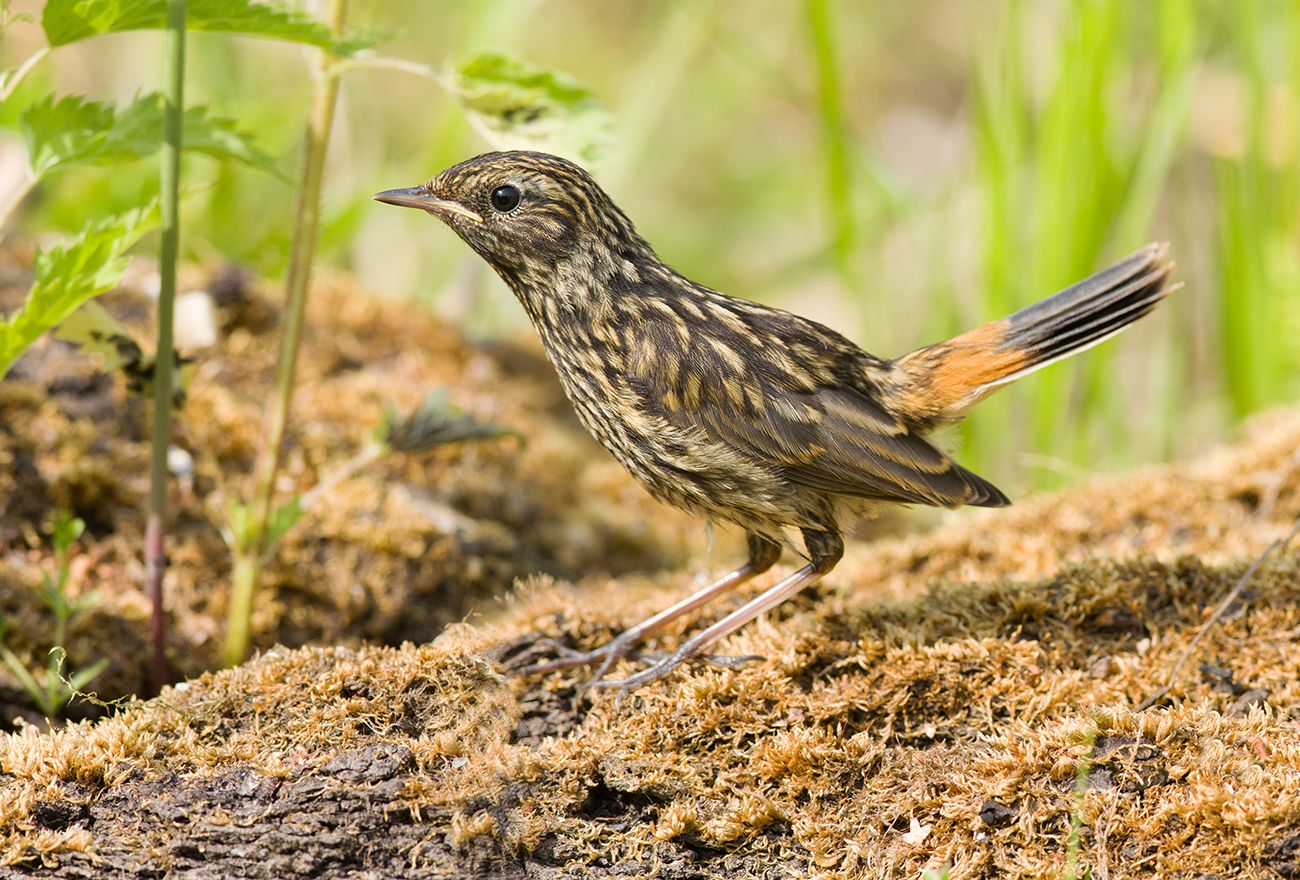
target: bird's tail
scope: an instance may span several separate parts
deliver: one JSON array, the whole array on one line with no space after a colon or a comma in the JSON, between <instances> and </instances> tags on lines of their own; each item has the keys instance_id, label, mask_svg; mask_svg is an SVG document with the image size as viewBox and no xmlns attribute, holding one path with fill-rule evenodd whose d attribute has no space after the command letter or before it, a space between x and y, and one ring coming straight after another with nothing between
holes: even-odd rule
<instances>
[{"instance_id":1,"label":"bird's tail","mask_svg":"<svg viewBox=\"0 0 1300 880\"><path fill-rule=\"evenodd\" d=\"M959 419L974 404L1002 386L1047 365L1096 345L1151 311L1166 296L1178 288L1167 283L1175 265L1168 258L1168 244L1152 244L1113 265L1002 320L987 324L943 342L922 348L892 362L891 406L899 415L921 427Z\"/></svg>"}]
</instances>

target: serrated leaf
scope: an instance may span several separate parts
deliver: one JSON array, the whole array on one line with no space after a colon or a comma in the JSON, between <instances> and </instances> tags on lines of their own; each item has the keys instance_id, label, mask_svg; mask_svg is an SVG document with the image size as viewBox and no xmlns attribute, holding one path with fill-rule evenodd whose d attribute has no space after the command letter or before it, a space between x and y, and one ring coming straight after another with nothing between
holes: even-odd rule
<instances>
[{"instance_id":1,"label":"serrated leaf","mask_svg":"<svg viewBox=\"0 0 1300 880\"><path fill-rule=\"evenodd\" d=\"M43 334L63 321L84 302L116 286L120 281L128 263L123 253L144 234L159 224L157 201L139 209L92 223L70 242L36 254L34 265L34 282L23 305L0 325L0 375L5 374L19 356Z\"/></svg>"},{"instance_id":2,"label":"serrated leaf","mask_svg":"<svg viewBox=\"0 0 1300 880\"><path fill-rule=\"evenodd\" d=\"M214 31L311 44L346 56L375 44L379 38L375 33L355 32L337 36L323 23L289 6L248 0L188 0L185 26L192 31ZM166 0L47 0L42 17L42 25L50 45L56 47L100 34L141 29L163 29L166 25Z\"/></svg>"},{"instance_id":3,"label":"serrated leaf","mask_svg":"<svg viewBox=\"0 0 1300 880\"><path fill-rule=\"evenodd\" d=\"M591 90L572 78L499 53L483 53L465 60L448 73L449 87L465 109L474 125L496 149L518 148L543 150L593 161L609 139L609 113L594 100Z\"/></svg>"},{"instance_id":4,"label":"serrated leaf","mask_svg":"<svg viewBox=\"0 0 1300 880\"><path fill-rule=\"evenodd\" d=\"M38 178L74 165L141 159L157 153L163 144L165 97L155 93L139 97L119 112L112 105L84 100L78 96L42 100L25 110L20 120L33 174ZM211 116L205 107L190 107L183 115L183 147L220 159L232 159L275 174L274 160L255 146L248 135L240 132L234 120Z\"/></svg>"}]
</instances>

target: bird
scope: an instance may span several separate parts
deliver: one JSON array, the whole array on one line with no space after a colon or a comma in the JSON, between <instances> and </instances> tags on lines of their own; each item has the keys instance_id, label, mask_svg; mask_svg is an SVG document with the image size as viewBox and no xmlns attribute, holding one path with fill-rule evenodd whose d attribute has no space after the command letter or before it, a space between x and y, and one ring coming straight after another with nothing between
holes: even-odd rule
<instances>
[{"instance_id":1,"label":"bird","mask_svg":"<svg viewBox=\"0 0 1300 880\"><path fill-rule=\"evenodd\" d=\"M654 682L828 574L841 559L847 526L887 504L998 507L1011 503L1001 489L962 466L926 438L935 428L961 419L973 405L1010 382L1107 339L1145 315L1173 290L1167 243L1152 243L1097 273L1011 315L893 359L870 355L837 331L800 315L712 290L667 266L591 174L567 159L534 151L499 151L477 155L442 171L421 185L376 193L378 202L423 210L448 226L500 276L523 306L582 424L656 499L694 514L735 524L745 531L748 553L745 563L589 652L566 649L561 656L517 670L534 675L577 667L597 667L585 686L618 688L620 695ZM618 660L633 657L648 637L772 568L794 529L801 534L806 564L623 680L604 678Z\"/></svg>"}]
</instances>

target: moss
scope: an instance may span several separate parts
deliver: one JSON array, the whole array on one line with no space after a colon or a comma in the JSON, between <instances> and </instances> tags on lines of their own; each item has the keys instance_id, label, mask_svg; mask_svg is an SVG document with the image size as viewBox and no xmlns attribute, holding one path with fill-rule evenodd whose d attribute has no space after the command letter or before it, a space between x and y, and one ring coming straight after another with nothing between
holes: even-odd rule
<instances>
[{"instance_id":1,"label":"moss","mask_svg":"<svg viewBox=\"0 0 1300 880\"><path fill-rule=\"evenodd\" d=\"M453 626L432 644L399 647L277 649L238 669L203 676L116 717L52 732L25 729L0 743L0 859L9 864L78 860L76 850L165 846L189 832L181 825L152 826L151 837L122 841L75 822L55 834L33 817L39 802L97 798L150 779L190 785L241 768L266 777L293 780L351 750L382 742L410 750L399 797L425 835L470 858L486 840L513 859L587 875L714 876L908 876L949 864L952 878L1061 875L1073 813L1083 818L1080 861L1097 875L1254 877L1290 871L1300 823L1300 556L1294 548L1262 565L1240 606L1209 633L1166 701L1137 712L1249 562L1300 516L1300 411L1249 425L1244 442L1191 465L1153 469L950 524L929 534L856 546L826 586L726 640L725 652L767 657L738 671L700 665L624 699L575 694L576 673L529 681L507 676L493 659L533 642L539 632L585 644L598 641L684 587L679 577L590 579L580 587L537 578L490 624ZM1085 761L1090 770L1080 799L1075 780Z\"/></svg>"},{"instance_id":2,"label":"moss","mask_svg":"<svg viewBox=\"0 0 1300 880\"><path fill-rule=\"evenodd\" d=\"M691 520L652 502L578 427L537 344L473 346L423 310L380 301L342 277L322 276L312 290L281 492L303 491L357 453L388 403L409 411L434 388L447 387L457 405L519 431L527 440L507 438L391 458L336 487L287 537L268 569L254 616L255 645L427 641L481 600L506 592L515 579L542 571L561 576L657 569L682 563ZM0 568L0 605L36 622L43 612L31 585L55 565L41 527L57 509L67 509L88 523L78 550L76 588L96 591L103 601L81 624L69 652L74 664L105 656L112 664L95 686L109 698L142 691L147 683L147 604L141 560L146 490L148 405L63 343L47 339L23 357L0 386ZM189 398L177 422L175 443L193 455L194 469L173 491L167 582L170 659L179 676L193 676L218 664L231 564L222 534L230 502L246 497L279 345L274 291L226 275L213 280L220 289L222 340L189 368ZM149 334L147 299L124 289L104 301L144 338ZM32 658L49 647L40 624L15 630L10 641L22 656ZM0 311L20 301L25 288L17 271L0 291ZM22 691L0 668L0 721L18 714L1 697ZM5 250L0 264L25 259Z\"/></svg>"}]
</instances>

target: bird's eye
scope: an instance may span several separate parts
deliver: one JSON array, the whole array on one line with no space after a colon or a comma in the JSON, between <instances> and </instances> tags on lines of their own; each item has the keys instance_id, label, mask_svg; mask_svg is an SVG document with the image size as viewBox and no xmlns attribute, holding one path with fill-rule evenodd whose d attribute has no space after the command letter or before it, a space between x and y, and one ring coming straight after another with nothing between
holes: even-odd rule
<instances>
[{"instance_id":1,"label":"bird's eye","mask_svg":"<svg viewBox=\"0 0 1300 880\"><path fill-rule=\"evenodd\" d=\"M509 213L520 205L521 193L517 187L510 185L505 185L494 190L491 196L491 205L498 213Z\"/></svg>"}]
</instances>

